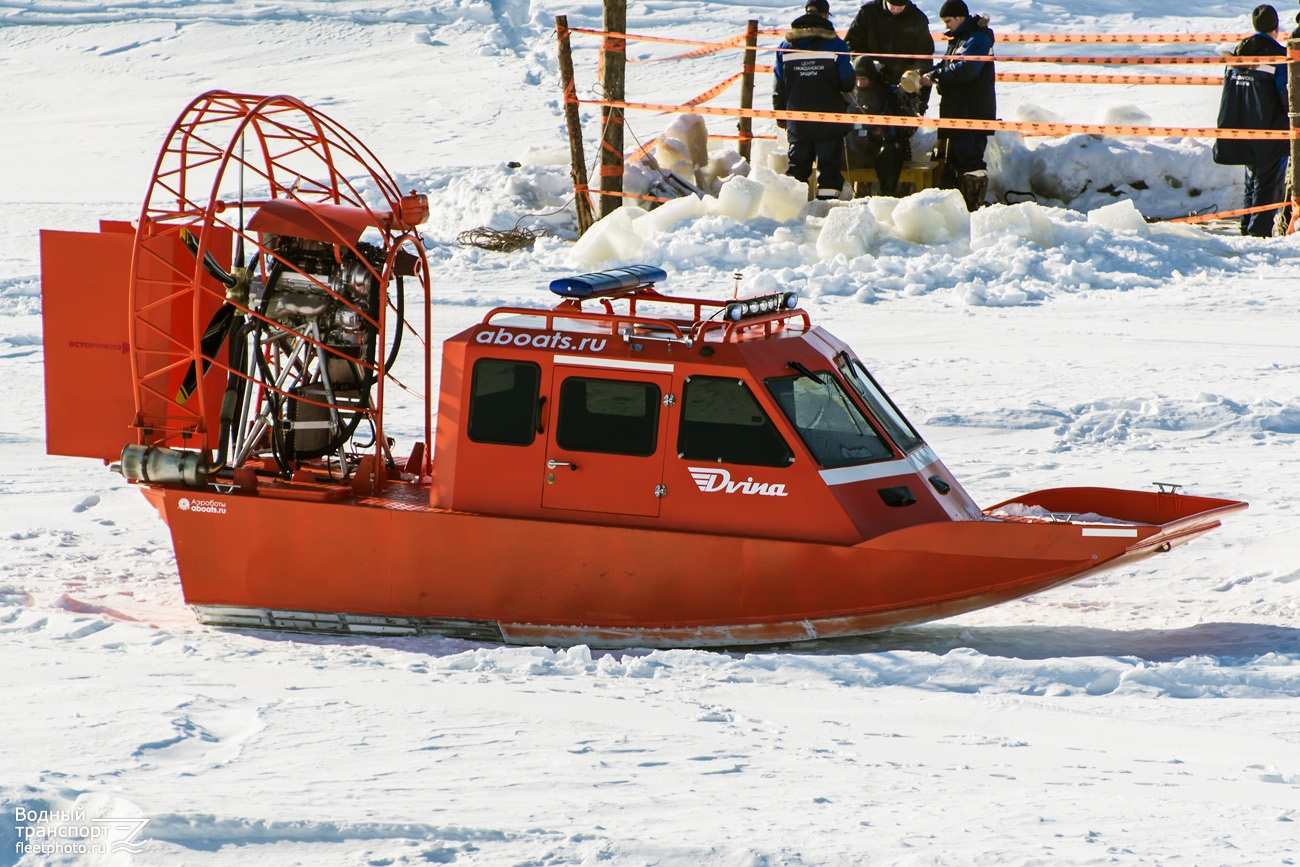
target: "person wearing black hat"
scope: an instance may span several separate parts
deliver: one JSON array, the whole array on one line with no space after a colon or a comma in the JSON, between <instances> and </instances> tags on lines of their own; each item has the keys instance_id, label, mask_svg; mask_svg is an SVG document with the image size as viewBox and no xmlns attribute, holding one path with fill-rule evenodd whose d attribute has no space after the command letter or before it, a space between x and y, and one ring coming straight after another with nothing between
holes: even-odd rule
<instances>
[{"instance_id":1,"label":"person wearing black hat","mask_svg":"<svg viewBox=\"0 0 1300 867\"><path fill-rule=\"evenodd\" d=\"M1229 64L1226 68L1217 125L1220 129L1288 130L1287 87L1287 65L1284 60L1274 64ZM1282 202L1285 196L1285 181L1289 143L1284 140L1223 139L1217 139L1213 147L1214 162L1221 164L1246 166L1245 208L1252 208ZM1252 24L1256 32L1235 47L1231 55L1239 57L1287 56L1287 52L1278 41L1279 20L1276 10L1271 5L1260 5L1252 12ZM1240 234L1262 237L1272 236L1277 209L1242 215Z\"/></svg>"},{"instance_id":2,"label":"person wearing black hat","mask_svg":"<svg viewBox=\"0 0 1300 867\"><path fill-rule=\"evenodd\" d=\"M774 66L773 108L777 110L820 112L841 114L846 110L847 96L854 88L855 78L847 46L829 23L829 0L808 0L804 14L793 21L790 30L778 48ZM777 125L787 131L789 163L787 174L803 182L809 181L815 160L818 170L817 199L838 199L844 186L843 167L844 137L848 128L844 123L778 119Z\"/></svg>"},{"instance_id":3,"label":"person wearing black hat","mask_svg":"<svg viewBox=\"0 0 1300 867\"><path fill-rule=\"evenodd\" d=\"M940 91L940 118L996 119L995 69L993 61L982 59L993 56L994 34L988 27L988 17L972 17L964 0L947 0L939 10L949 41L945 59L927 69L921 77L922 85L936 84ZM947 146L943 185L960 189L969 211L974 211L983 204L988 183L987 168L984 158L989 132L940 128L941 148Z\"/></svg>"},{"instance_id":4,"label":"person wearing black hat","mask_svg":"<svg viewBox=\"0 0 1300 867\"><path fill-rule=\"evenodd\" d=\"M910 155L910 142L917 128L908 126L891 126L855 123L846 139L846 163L851 170L874 169L879 195L892 197L898 195L901 172ZM915 96L915 90L907 92L905 86L891 87L871 71L871 58L861 55L854 62L857 80L850 112L878 116L918 116L917 102L908 102L908 98ZM855 197L869 194L866 183L854 187Z\"/></svg>"}]
</instances>

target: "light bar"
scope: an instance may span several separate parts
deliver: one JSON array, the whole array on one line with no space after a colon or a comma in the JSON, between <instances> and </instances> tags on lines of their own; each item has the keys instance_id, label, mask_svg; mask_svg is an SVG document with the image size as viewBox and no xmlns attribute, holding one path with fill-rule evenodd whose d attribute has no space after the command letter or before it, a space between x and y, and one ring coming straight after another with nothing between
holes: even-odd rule
<instances>
[{"instance_id":1,"label":"light bar","mask_svg":"<svg viewBox=\"0 0 1300 867\"><path fill-rule=\"evenodd\" d=\"M556 279L549 284L550 291L563 297L582 299L618 293L654 284L667 279L667 274L663 269L648 265L634 265L626 267Z\"/></svg>"},{"instance_id":2,"label":"light bar","mask_svg":"<svg viewBox=\"0 0 1300 867\"><path fill-rule=\"evenodd\" d=\"M734 322L750 317L768 314L787 309L793 309L798 306L798 295L793 292L784 292L730 302L726 305L724 313L726 319Z\"/></svg>"}]
</instances>

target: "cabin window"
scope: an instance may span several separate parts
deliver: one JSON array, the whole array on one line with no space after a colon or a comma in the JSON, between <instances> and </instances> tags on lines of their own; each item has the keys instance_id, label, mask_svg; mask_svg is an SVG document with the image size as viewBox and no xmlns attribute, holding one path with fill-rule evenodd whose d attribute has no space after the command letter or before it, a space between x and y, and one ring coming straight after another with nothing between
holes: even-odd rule
<instances>
[{"instance_id":1,"label":"cabin window","mask_svg":"<svg viewBox=\"0 0 1300 867\"><path fill-rule=\"evenodd\" d=\"M477 360L473 366L468 423L468 437L476 442L510 445L527 445L532 443L536 434L539 405L540 367L536 363L485 358Z\"/></svg>"},{"instance_id":2,"label":"cabin window","mask_svg":"<svg viewBox=\"0 0 1300 867\"><path fill-rule=\"evenodd\" d=\"M889 459L893 454L833 374L828 371L809 372L794 376L766 380L769 390L816 460L824 467L830 468Z\"/></svg>"},{"instance_id":3,"label":"cabin window","mask_svg":"<svg viewBox=\"0 0 1300 867\"><path fill-rule=\"evenodd\" d=\"M840 369L849 385L859 396L902 452L907 455L923 445L923 440L880 387L861 362L844 354Z\"/></svg>"},{"instance_id":4,"label":"cabin window","mask_svg":"<svg viewBox=\"0 0 1300 867\"><path fill-rule=\"evenodd\" d=\"M793 461L793 453L745 383L733 378L694 376L686 378L677 447L680 457L687 459L768 466L785 466Z\"/></svg>"},{"instance_id":5,"label":"cabin window","mask_svg":"<svg viewBox=\"0 0 1300 867\"><path fill-rule=\"evenodd\" d=\"M660 389L653 383L578 377L570 377L561 384L555 442L563 449L639 456L651 456L657 449Z\"/></svg>"}]
</instances>

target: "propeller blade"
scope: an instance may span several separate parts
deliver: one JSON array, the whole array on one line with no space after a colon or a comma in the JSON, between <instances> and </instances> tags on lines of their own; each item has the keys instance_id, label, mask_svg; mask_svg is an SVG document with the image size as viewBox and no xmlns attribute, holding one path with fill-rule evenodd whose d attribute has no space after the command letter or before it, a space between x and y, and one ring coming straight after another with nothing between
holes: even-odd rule
<instances>
[{"instance_id":1,"label":"propeller blade","mask_svg":"<svg viewBox=\"0 0 1300 867\"><path fill-rule=\"evenodd\" d=\"M225 302L216 312L210 321L200 341L200 350L203 357L202 372L205 376L211 366L213 358L227 338L233 326L237 309L233 304ZM177 403L184 405L197 387L198 377L195 364L191 361L175 398Z\"/></svg>"}]
</instances>

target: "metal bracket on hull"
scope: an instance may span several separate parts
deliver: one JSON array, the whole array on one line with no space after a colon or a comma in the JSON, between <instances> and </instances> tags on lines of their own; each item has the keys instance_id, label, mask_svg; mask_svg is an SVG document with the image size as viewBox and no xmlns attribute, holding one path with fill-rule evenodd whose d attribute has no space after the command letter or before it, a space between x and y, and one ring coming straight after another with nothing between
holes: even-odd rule
<instances>
[{"instance_id":1,"label":"metal bracket on hull","mask_svg":"<svg viewBox=\"0 0 1300 867\"><path fill-rule=\"evenodd\" d=\"M194 609L200 622L206 625L242 629L266 629L280 631L342 635L385 636L435 636L496 643L503 643L505 639L497 622L493 621L446 618L426 618L301 611L232 606L195 605Z\"/></svg>"}]
</instances>

